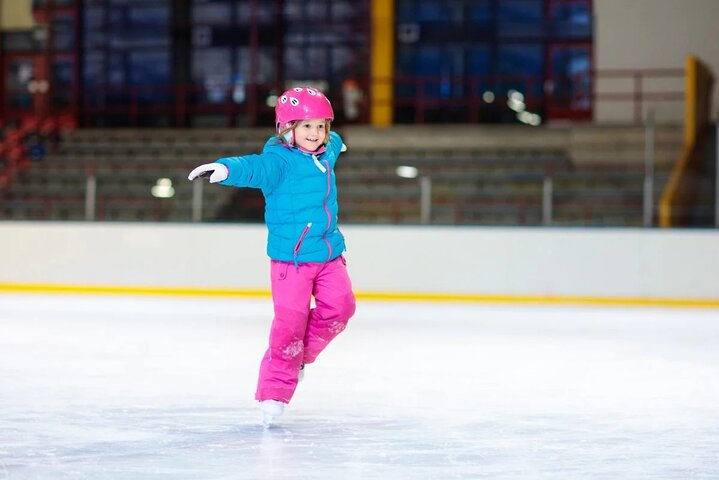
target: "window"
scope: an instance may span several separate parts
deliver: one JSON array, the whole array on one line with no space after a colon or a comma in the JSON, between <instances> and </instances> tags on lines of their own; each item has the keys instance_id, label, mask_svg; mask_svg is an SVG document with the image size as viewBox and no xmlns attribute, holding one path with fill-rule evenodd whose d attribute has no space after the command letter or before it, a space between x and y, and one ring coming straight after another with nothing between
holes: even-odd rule
<instances>
[{"instance_id":1,"label":"window","mask_svg":"<svg viewBox=\"0 0 719 480\"><path fill-rule=\"evenodd\" d=\"M543 79L544 65L543 61L544 49L542 44L529 43L525 44L503 44L498 47L498 72L502 80L499 94L505 94L510 90L516 90L526 96L541 96L543 92Z\"/></svg>"},{"instance_id":2,"label":"window","mask_svg":"<svg viewBox=\"0 0 719 480\"><path fill-rule=\"evenodd\" d=\"M53 46L55 50L72 50L75 44L74 25L74 20L72 16L68 15L58 15L51 20L51 27L53 31Z\"/></svg>"},{"instance_id":3,"label":"window","mask_svg":"<svg viewBox=\"0 0 719 480\"><path fill-rule=\"evenodd\" d=\"M507 110L507 94L512 90L522 93L529 107L540 111L546 103L548 79L557 77L553 70L559 68L566 83L561 86L576 105L585 105L591 91L590 77L567 72L587 72L591 61L591 0L397 0L397 23L401 28L396 44L395 70L398 83L395 89L396 118L414 121L462 121L468 118L487 121L516 121L515 112ZM582 44L584 50L555 53L556 45L569 44ZM463 100L465 112L459 112ZM470 105L477 108L467 114ZM454 110L454 114L447 116L445 112Z\"/></svg>"},{"instance_id":4,"label":"window","mask_svg":"<svg viewBox=\"0 0 719 480\"><path fill-rule=\"evenodd\" d=\"M543 1L539 0L502 0L498 5L498 32L501 37L523 38L532 37L542 37L544 30Z\"/></svg>"},{"instance_id":5,"label":"window","mask_svg":"<svg viewBox=\"0 0 719 480\"><path fill-rule=\"evenodd\" d=\"M192 17L193 23L198 24L225 25L231 25L233 16L230 2L207 2L205 3L196 3L192 8Z\"/></svg>"},{"instance_id":6,"label":"window","mask_svg":"<svg viewBox=\"0 0 719 480\"><path fill-rule=\"evenodd\" d=\"M569 1L569 2L553 3L551 13L553 24L553 34L559 38L579 38L591 36L592 20L591 6L588 2Z\"/></svg>"},{"instance_id":7,"label":"window","mask_svg":"<svg viewBox=\"0 0 719 480\"><path fill-rule=\"evenodd\" d=\"M129 86L156 86L152 88L140 89L142 99L146 101L163 101L167 99L168 91L159 87L171 83L171 68L170 3L166 0L87 0L84 12L84 65L82 74L85 84L89 86L117 86L110 90L98 89L89 97L95 101L127 102L129 95Z\"/></svg>"}]
</instances>

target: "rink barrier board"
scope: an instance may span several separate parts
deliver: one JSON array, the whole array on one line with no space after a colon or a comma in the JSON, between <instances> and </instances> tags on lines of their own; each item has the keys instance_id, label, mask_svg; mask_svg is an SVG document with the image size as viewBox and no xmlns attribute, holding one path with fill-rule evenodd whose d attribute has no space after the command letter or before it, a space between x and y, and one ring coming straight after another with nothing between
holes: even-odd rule
<instances>
[{"instance_id":1,"label":"rink barrier board","mask_svg":"<svg viewBox=\"0 0 719 480\"><path fill-rule=\"evenodd\" d=\"M565 296L521 295L498 295L434 293L394 292L370 292L356 291L356 296L359 300L382 301L481 303L530 304L583 305L606 306L670 307L687 308L719 308L719 299L656 298L646 297ZM16 293L126 295L218 297L271 298L271 292L267 289L241 289L162 287L136 286L29 284L0 284L0 292Z\"/></svg>"}]
</instances>

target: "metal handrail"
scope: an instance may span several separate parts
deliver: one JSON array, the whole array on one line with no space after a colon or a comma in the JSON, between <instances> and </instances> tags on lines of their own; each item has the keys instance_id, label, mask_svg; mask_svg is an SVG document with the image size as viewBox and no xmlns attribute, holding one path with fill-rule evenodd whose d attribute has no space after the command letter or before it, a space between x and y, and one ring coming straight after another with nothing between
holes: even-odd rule
<instances>
[{"instance_id":1,"label":"metal handrail","mask_svg":"<svg viewBox=\"0 0 719 480\"><path fill-rule=\"evenodd\" d=\"M682 80L685 74L683 69L656 68L652 69L612 69L591 71L584 74L569 76L470 75L461 76L419 75L398 75L390 79L371 78L373 84L390 83L394 86L393 108L412 107L414 111L414 123L426 123L429 109L466 108L468 123L482 122L483 111L493 106L483 98L485 92L478 87L483 84L495 89L507 84L523 84L526 109L548 109L570 105L569 109L581 113L596 108L599 104L624 105L632 112L630 117L634 123L642 123L644 108L653 103L678 103L684 100L683 84L670 88L665 85L667 80ZM69 113L75 116L81 126L89 125L93 114L120 116L124 125L136 127L142 125L143 116L149 114L165 114L176 128L188 126L188 115L213 114L224 117L225 126L235 126L238 114L245 117L244 123L249 126L265 125L267 116L272 116L272 106L267 104L267 95L280 92L281 87L271 83L244 84L246 99L242 102L234 102L232 94L236 85L229 82L208 87L196 84L182 84L114 85L85 85L80 99L74 97L79 94L74 87L53 85L51 91L54 97L73 99L67 106L50 106L47 111L37 111L32 108L13 107L7 103L8 98L18 98L31 96L26 90L8 87L3 109L5 119L12 120L31 115L43 116ZM564 81L572 85L583 84L579 97L546 92L547 88ZM447 95L428 95L425 90L429 86L436 86L443 82L465 86L464 90ZM343 121L344 111L341 86L330 87L329 97L338 99L333 104L339 121ZM368 118L369 96L365 94L359 105L360 113L358 122ZM624 85L606 88L603 83L621 81ZM579 99L589 103L580 108L570 106ZM219 96L215 102L206 98L211 92ZM358 84L368 85L370 78L360 78ZM652 88L651 82L658 80L661 87ZM496 107L501 100L497 98L493 103ZM43 102L29 102L36 105Z\"/></svg>"}]
</instances>

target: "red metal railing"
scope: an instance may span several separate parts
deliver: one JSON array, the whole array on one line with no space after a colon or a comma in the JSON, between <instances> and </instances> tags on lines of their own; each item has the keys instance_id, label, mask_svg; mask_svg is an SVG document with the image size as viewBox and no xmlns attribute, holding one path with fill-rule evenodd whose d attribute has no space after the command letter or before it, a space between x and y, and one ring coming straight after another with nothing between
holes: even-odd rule
<instances>
[{"instance_id":1,"label":"red metal railing","mask_svg":"<svg viewBox=\"0 0 719 480\"><path fill-rule=\"evenodd\" d=\"M591 120L598 106L620 106L628 112L626 120L641 123L646 106L656 104L677 106L684 100L683 69L612 69L595 71L571 76L542 77L538 76L398 76L391 79L358 79L359 85L366 85L391 82L394 86L393 106L395 110L411 109L411 124L432 122L438 111L453 111L450 121L470 123L494 121L487 116L493 109L506 112L506 89L512 88L521 91L525 108L529 111L539 112L547 119ZM236 126L238 115L243 116L242 124L249 126L265 125L272 116L272 106L267 97L280 92L281 88L273 84L253 84L237 85L229 84L199 85L85 86L79 93L71 87L50 86L49 91L30 94L26 90L9 89L3 105L5 119L15 120L30 116L55 116L62 113L74 115L81 126L91 125L93 116L115 116L123 126L140 127L146 115L165 115L169 125L179 127L190 126L190 117L209 114L224 119L225 126ZM341 85L329 91L338 120L345 122ZM359 101L360 114L356 122L361 123L369 118L368 111L372 106L380 106L371 100L371 92L364 92L363 99ZM20 107L7 99L27 97L26 107ZM238 88L244 89L243 100L232 98ZM38 95L44 95L45 101L30 101ZM63 102L48 99L65 98Z\"/></svg>"},{"instance_id":2,"label":"red metal railing","mask_svg":"<svg viewBox=\"0 0 719 480\"><path fill-rule=\"evenodd\" d=\"M49 149L53 148L61 133L73 130L76 126L75 120L70 116L63 116L39 118L32 116L25 117L15 125L11 124L3 129L0 141L0 188L7 187L16 175L21 171L28 168L31 158L36 155L42 155Z\"/></svg>"}]
</instances>

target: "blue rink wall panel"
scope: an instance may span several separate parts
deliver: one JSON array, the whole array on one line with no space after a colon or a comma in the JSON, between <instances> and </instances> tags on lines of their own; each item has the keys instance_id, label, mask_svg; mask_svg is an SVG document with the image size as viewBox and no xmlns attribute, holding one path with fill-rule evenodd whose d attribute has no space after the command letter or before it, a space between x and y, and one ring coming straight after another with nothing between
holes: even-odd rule
<instances>
[{"instance_id":1,"label":"blue rink wall panel","mask_svg":"<svg viewBox=\"0 0 719 480\"><path fill-rule=\"evenodd\" d=\"M347 242L346 257L355 289L361 298L372 299L576 303L683 305L719 307L719 230L594 229L465 227L383 226L343 226ZM87 223L53 222L1 222L0 227L0 291L38 291L196 295L269 296L269 261L265 253L266 228L262 225Z\"/></svg>"}]
</instances>

